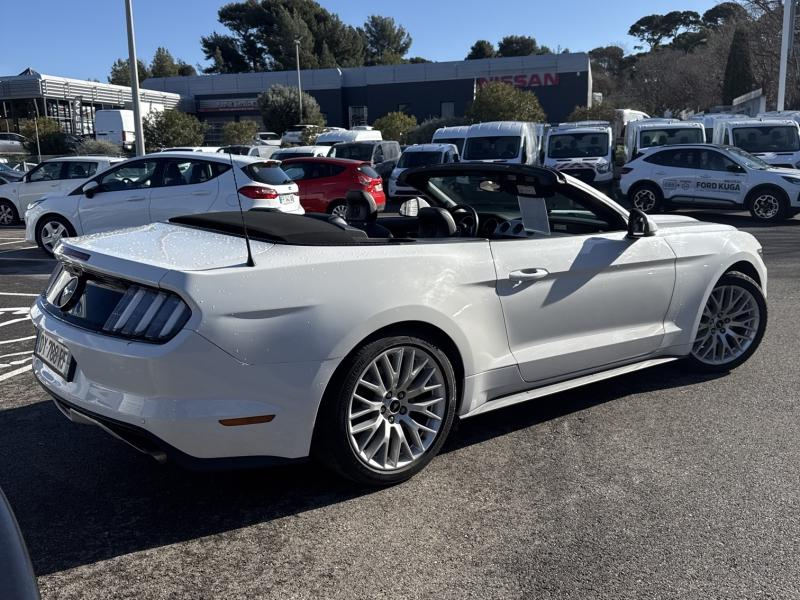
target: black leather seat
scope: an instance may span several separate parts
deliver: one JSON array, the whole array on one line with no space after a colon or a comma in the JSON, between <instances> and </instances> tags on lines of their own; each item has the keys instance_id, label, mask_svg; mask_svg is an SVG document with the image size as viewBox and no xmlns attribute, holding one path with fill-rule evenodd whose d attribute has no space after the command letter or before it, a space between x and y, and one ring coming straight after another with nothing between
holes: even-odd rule
<instances>
[{"instance_id":1,"label":"black leather seat","mask_svg":"<svg viewBox=\"0 0 800 600\"><path fill-rule=\"evenodd\" d=\"M418 214L418 238L428 238L451 237L455 235L458 230L453 216L445 209L437 207L424 207L419 209Z\"/></svg>"},{"instance_id":2,"label":"black leather seat","mask_svg":"<svg viewBox=\"0 0 800 600\"><path fill-rule=\"evenodd\" d=\"M378 212L377 205L372 195L365 191L361 190L352 190L347 192L346 197L346 220L348 224L362 230L371 238L392 238L392 234L388 229L377 223Z\"/></svg>"}]
</instances>

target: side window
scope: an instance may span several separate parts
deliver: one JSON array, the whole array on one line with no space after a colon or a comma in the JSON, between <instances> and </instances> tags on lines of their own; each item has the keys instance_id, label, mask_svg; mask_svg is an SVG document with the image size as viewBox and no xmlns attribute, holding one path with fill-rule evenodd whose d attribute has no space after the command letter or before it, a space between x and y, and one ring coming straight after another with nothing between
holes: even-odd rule
<instances>
[{"instance_id":1,"label":"side window","mask_svg":"<svg viewBox=\"0 0 800 600\"><path fill-rule=\"evenodd\" d=\"M180 185L195 185L204 183L212 179L221 173L217 167L219 163L193 159L169 159L164 162L164 168L162 176L162 185L166 187Z\"/></svg>"},{"instance_id":2,"label":"side window","mask_svg":"<svg viewBox=\"0 0 800 600\"><path fill-rule=\"evenodd\" d=\"M40 167L31 172L29 179L30 182L57 180L61 178L61 171L63 163L61 162L48 162L42 164Z\"/></svg>"},{"instance_id":3,"label":"side window","mask_svg":"<svg viewBox=\"0 0 800 600\"><path fill-rule=\"evenodd\" d=\"M93 176L97 170L98 163L86 161L87 162L69 161L65 163L66 167L65 179L84 179Z\"/></svg>"},{"instance_id":4,"label":"side window","mask_svg":"<svg viewBox=\"0 0 800 600\"><path fill-rule=\"evenodd\" d=\"M674 164L674 159L676 152L672 150L664 151L652 153L646 156L643 160L648 163L664 166L678 166Z\"/></svg>"},{"instance_id":5,"label":"side window","mask_svg":"<svg viewBox=\"0 0 800 600\"><path fill-rule=\"evenodd\" d=\"M302 164L291 164L287 165L283 165L282 168L285 173L291 180L296 181L302 180L306 179L304 165Z\"/></svg>"},{"instance_id":6,"label":"side window","mask_svg":"<svg viewBox=\"0 0 800 600\"><path fill-rule=\"evenodd\" d=\"M335 177L343 173L346 169L346 167L339 165L326 165L330 174L326 175L330 177Z\"/></svg>"},{"instance_id":7,"label":"side window","mask_svg":"<svg viewBox=\"0 0 800 600\"><path fill-rule=\"evenodd\" d=\"M376 144L373 155L373 162L377 164L385 161L383 149L380 144Z\"/></svg>"},{"instance_id":8,"label":"side window","mask_svg":"<svg viewBox=\"0 0 800 600\"><path fill-rule=\"evenodd\" d=\"M735 166L734 162L722 154L712 150L699 151L699 164L698 168L706 170L721 171L728 171L731 166Z\"/></svg>"},{"instance_id":9,"label":"side window","mask_svg":"<svg viewBox=\"0 0 800 600\"><path fill-rule=\"evenodd\" d=\"M724 131L723 139L722 141L723 145L730 145L730 141L728 129Z\"/></svg>"},{"instance_id":10,"label":"side window","mask_svg":"<svg viewBox=\"0 0 800 600\"><path fill-rule=\"evenodd\" d=\"M113 169L101 176L98 182L102 191L121 191L133 189L145 189L155 186L153 181L156 170L157 160L145 160L128 163Z\"/></svg>"}]
</instances>

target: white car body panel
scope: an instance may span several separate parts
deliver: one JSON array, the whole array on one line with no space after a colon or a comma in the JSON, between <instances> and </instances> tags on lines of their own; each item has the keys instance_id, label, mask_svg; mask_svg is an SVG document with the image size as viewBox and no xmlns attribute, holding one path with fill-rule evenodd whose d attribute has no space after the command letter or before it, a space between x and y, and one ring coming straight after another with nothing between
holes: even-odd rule
<instances>
[{"instance_id":1,"label":"white car body panel","mask_svg":"<svg viewBox=\"0 0 800 600\"><path fill-rule=\"evenodd\" d=\"M688 205L699 204L724 208L744 208L748 193L761 186L771 186L779 188L785 192L793 209L800 209L800 170L777 168L765 170L747 168L743 161L724 147L709 145L688 145L684 147L717 151L743 168L746 172L738 173L668 166L648 162L645 158L655 153L683 147L679 146L659 147L626 164L628 171L623 173L620 179L620 191L627 195L633 186L639 182L647 181L655 183L662 192L664 199L674 202Z\"/></svg>"}]
</instances>

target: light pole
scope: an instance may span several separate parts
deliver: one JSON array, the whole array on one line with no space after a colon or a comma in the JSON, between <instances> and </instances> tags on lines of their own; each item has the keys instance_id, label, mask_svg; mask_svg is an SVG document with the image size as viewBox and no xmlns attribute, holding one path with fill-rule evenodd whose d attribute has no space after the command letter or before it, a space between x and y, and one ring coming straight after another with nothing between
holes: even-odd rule
<instances>
[{"instance_id":1,"label":"light pole","mask_svg":"<svg viewBox=\"0 0 800 600\"><path fill-rule=\"evenodd\" d=\"M300 38L295 38L296 56L297 73L298 87L299 109L299 124L303 123L302 91L301 82L300 69L299 54Z\"/></svg>"},{"instance_id":2,"label":"light pole","mask_svg":"<svg viewBox=\"0 0 800 600\"><path fill-rule=\"evenodd\" d=\"M134 119L136 156L140 156L144 154L144 143L140 105L138 71L138 64L136 53L134 34L133 14L131 0L125 0L127 27L131 89Z\"/></svg>"}]
</instances>

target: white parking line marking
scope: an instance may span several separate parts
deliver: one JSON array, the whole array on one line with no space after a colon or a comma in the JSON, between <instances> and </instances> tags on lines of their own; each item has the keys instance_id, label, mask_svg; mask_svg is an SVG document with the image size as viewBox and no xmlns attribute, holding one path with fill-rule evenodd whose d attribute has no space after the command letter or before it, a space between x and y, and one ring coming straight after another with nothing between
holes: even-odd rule
<instances>
[{"instance_id":1,"label":"white parking line marking","mask_svg":"<svg viewBox=\"0 0 800 600\"><path fill-rule=\"evenodd\" d=\"M0 327L3 327L16 323L30 320L30 317L27 316L22 318L16 319L11 319L11 320L0 323Z\"/></svg>"},{"instance_id":2,"label":"white parking line marking","mask_svg":"<svg viewBox=\"0 0 800 600\"><path fill-rule=\"evenodd\" d=\"M0 368L4 368L12 366L20 365L32 360L34 356L30 356L23 359L20 359L6 363L0 363Z\"/></svg>"},{"instance_id":3,"label":"white parking line marking","mask_svg":"<svg viewBox=\"0 0 800 600\"><path fill-rule=\"evenodd\" d=\"M16 296L35 297L39 296L39 294L31 293L25 293L5 292L0 292L0 296Z\"/></svg>"},{"instance_id":4,"label":"white parking line marking","mask_svg":"<svg viewBox=\"0 0 800 600\"><path fill-rule=\"evenodd\" d=\"M33 352L29 350L30 351L24 351L6 354L4 355L0 355L0 358L4 358L14 356L22 355L26 354L30 354Z\"/></svg>"},{"instance_id":5,"label":"white parking line marking","mask_svg":"<svg viewBox=\"0 0 800 600\"><path fill-rule=\"evenodd\" d=\"M16 339L8 340L2 340L0 341L0 345L7 344L24 341L28 340L35 339L35 335L31 336Z\"/></svg>"},{"instance_id":6,"label":"white parking line marking","mask_svg":"<svg viewBox=\"0 0 800 600\"><path fill-rule=\"evenodd\" d=\"M25 366L10 372L0 375L0 381L4 381L13 377L31 370L33 365L27 365Z\"/></svg>"},{"instance_id":7,"label":"white parking line marking","mask_svg":"<svg viewBox=\"0 0 800 600\"><path fill-rule=\"evenodd\" d=\"M22 315L29 314L30 307L0 307L0 314L8 313L12 313L16 315Z\"/></svg>"},{"instance_id":8,"label":"white parking line marking","mask_svg":"<svg viewBox=\"0 0 800 600\"><path fill-rule=\"evenodd\" d=\"M0 242L0 245L7 245L23 242L26 240L24 238L0 238L1 239L9 239L13 241Z\"/></svg>"}]
</instances>

